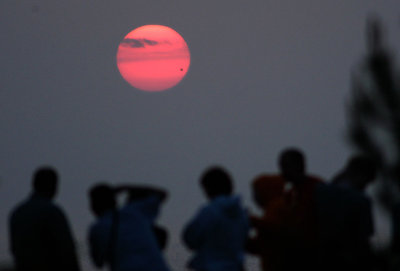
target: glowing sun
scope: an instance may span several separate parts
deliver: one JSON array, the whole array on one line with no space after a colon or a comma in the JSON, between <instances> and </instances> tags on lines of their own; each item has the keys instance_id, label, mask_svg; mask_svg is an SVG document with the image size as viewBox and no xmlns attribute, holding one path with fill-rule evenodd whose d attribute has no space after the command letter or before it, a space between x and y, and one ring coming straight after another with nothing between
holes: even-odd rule
<instances>
[{"instance_id":1,"label":"glowing sun","mask_svg":"<svg viewBox=\"0 0 400 271\"><path fill-rule=\"evenodd\" d=\"M146 25L137 28L128 33L119 44L116 58L119 71L122 76L130 85L141 90L148 91L162 91L170 88L178 84L186 74L190 65L190 53L186 43L179 33L168 27L160 25Z\"/></svg>"}]
</instances>

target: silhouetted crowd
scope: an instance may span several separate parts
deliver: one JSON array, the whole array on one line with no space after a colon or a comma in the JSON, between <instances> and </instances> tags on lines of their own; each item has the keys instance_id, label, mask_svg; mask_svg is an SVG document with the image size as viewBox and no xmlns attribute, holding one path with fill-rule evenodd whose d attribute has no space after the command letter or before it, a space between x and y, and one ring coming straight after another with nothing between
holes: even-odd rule
<instances>
[{"instance_id":1,"label":"silhouetted crowd","mask_svg":"<svg viewBox=\"0 0 400 271\"><path fill-rule=\"evenodd\" d=\"M345 168L341 170L333 180L327 182L306 172L306 162L303 152L295 148L282 150L278 157L279 173L258 175L251 183L253 201L262 210L262 215L254 215L242 205L240 197L234 193L233 180L225 168L214 166L206 169L199 179L200 186L208 200L184 227L182 233L182 241L193 253L187 269L199 271L245 271L245 254L258 255L262 271L325 270L384 270L371 248L370 239L374 232L371 201L363 190L376 178L376 168L369 158L359 155L350 158ZM99 183L89 189L90 208L96 218L88 233L88 245L92 262L98 268L106 267L113 271L162 271L175 270L164 259L163 253L168 241L168 230L158 224L157 219L161 206L168 196L166 191L160 188L134 185L112 186L106 183ZM10 245L16 271L80 270L72 234L65 214L52 200L56 194L58 177L56 170L50 167L41 167L33 174L33 193L11 212L9 221ZM124 195L125 202L121 204L119 195ZM393 245L399 247L395 239Z\"/></svg>"}]
</instances>

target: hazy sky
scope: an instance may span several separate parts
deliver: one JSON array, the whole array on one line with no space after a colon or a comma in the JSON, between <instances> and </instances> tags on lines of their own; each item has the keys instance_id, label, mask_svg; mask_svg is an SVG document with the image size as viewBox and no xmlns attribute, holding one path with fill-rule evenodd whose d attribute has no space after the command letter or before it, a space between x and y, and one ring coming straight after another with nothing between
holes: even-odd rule
<instances>
[{"instance_id":1,"label":"hazy sky","mask_svg":"<svg viewBox=\"0 0 400 271\"><path fill-rule=\"evenodd\" d=\"M48 164L57 168L61 176L61 186L57 201L65 209L83 253L86 249L86 230L93 218L88 209L86 194L88 188L101 179L115 183L140 183L160 185L170 191L170 197L163 209L161 223L169 227L172 235L168 252L170 264L180 271L188 254L180 245L179 234L184 224L204 200L198 185L198 177L207 166L218 164L225 166L234 176L237 191L243 195L245 204L251 208L249 181L262 171L276 171L276 158L280 150L287 146L299 146L307 153L309 171L328 179L340 168L351 151L344 139L345 127L345 103L349 95L350 73L365 53L365 25L368 14L374 12L382 17L389 35L388 42L397 52L400 47L400 9L397 0L342 0L338 1L318 0L269 0L138 1L19 1L5 0L0 2L0 128L0 261L9 259L6 224L9 210L29 194L32 173L39 165ZM121 78L116 65L116 54L119 43L129 31L144 24L159 24L169 26L181 34L188 44L192 59L188 74L178 86L162 93L146 93L133 88Z\"/></svg>"}]
</instances>

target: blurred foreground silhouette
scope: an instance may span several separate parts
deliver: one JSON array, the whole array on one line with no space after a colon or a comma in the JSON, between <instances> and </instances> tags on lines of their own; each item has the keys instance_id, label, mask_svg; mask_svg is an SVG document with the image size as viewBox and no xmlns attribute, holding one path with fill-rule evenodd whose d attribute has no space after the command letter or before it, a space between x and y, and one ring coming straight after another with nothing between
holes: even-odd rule
<instances>
[{"instance_id":1,"label":"blurred foreground silhouette","mask_svg":"<svg viewBox=\"0 0 400 271\"><path fill-rule=\"evenodd\" d=\"M284 242L283 242L285 233L282 225L286 216L286 203L284 195L284 180L280 176L263 174L255 178L252 184L252 189L253 199L256 204L263 212L261 217L253 215L250 216L251 225L255 233L247 242L247 251L252 254L260 256L262 270L264 271L268 270L272 271L277 270L281 270L282 263L284 260Z\"/></svg>"},{"instance_id":2,"label":"blurred foreground silhouette","mask_svg":"<svg viewBox=\"0 0 400 271\"><path fill-rule=\"evenodd\" d=\"M58 183L58 177L57 172L52 168L48 167L44 167L39 169L34 173L33 180L33 191L31 195L11 212L9 223L10 237L10 246L15 265L16 270L21 271L44 270L67 270L72 271L80 269L78 263L75 250L75 246L69 225L63 211L56 205L52 201L56 194Z\"/></svg>"},{"instance_id":3,"label":"blurred foreground silhouette","mask_svg":"<svg viewBox=\"0 0 400 271\"><path fill-rule=\"evenodd\" d=\"M167 237L167 233L163 228L156 226L155 221L162 203L167 198L167 193L163 190L156 188L144 186L136 186L128 185L115 187L105 184L98 184L91 188L89 193L91 209L96 217L96 221L91 225L89 233L89 244L90 254L93 262L96 267L101 268L104 266L108 266L110 270L165 271L169 269L162 255L161 250L166 247ZM117 207L117 197L121 194L127 194L127 202L121 207Z\"/></svg>"},{"instance_id":4,"label":"blurred foreground silhouette","mask_svg":"<svg viewBox=\"0 0 400 271\"><path fill-rule=\"evenodd\" d=\"M375 180L376 172L373 162L368 158L361 156L353 156L349 161L345 168L328 184L322 184L318 186L317 193L318 232L319 246L318 254L321 266L327 265L325 270L375 270L376 262L373 255L370 244L370 239L374 232L374 226L372 214L372 204L370 199L364 194L364 190L367 185Z\"/></svg>"},{"instance_id":5,"label":"blurred foreground silhouette","mask_svg":"<svg viewBox=\"0 0 400 271\"><path fill-rule=\"evenodd\" d=\"M251 216L251 219L255 234L248 242L247 248L249 252L260 256L262 270L292 270L296 269L317 270L317 260L316 256L318 247L317 228L316 187L322 180L306 173L306 162L303 152L296 148L287 148L280 153L278 162L281 174L277 175L264 174L256 178L253 182L253 197L255 202L263 211L262 217Z\"/></svg>"},{"instance_id":6,"label":"blurred foreground silhouette","mask_svg":"<svg viewBox=\"0 0 400 271\"><path fill-rule=\"evenodd\" d=\"M400 205L399 201L400 189L400 87L399 76L396 72L394 57L385 44L383 29L377 17L369 20L367 29L368 53L361 65L353 75L352 98L348 107L349 119L348 135L354 146L362 153L374 162L379 173L378 192L378 198L380 202L392 216L392 242L390 248L380 253L381 270L386 269L398 270L400 266Z\"/></svg>"},{"instance_id":7,"label":"blurred foreground silhouette","mask_svg":"<svg viewBox=\"0 0 400 271\"><path fill-rule=\"evenodd\" d=\"M259 256L261 261L261 267L263 271L287 271L296 269L305 270L366 270L381 270L373 253L370 246L370 239L374 231L372 216L371 201L364 193L365 186L375 179L375 167L371 160L362 156L356 156L351 158L345 168L329 183L319 178L306 173L306 165L304 153L296 148L290 148L282 151L279 157L280 174L263 174L256 177L252 184L253 199L257 206L261 208L263 212L261 217L251 215L251 225L256 233L249 238L247 246L248 252Z\"/></svg>"},{"instance_id":8,"label":"blurred foreground silhouette","mask_svg":"<svg viewBox=\"0 0 400 271\"><path fill-rule=\"evenodd\" d=\"M240 199L233 194L233 185L230 175L223 169L219 167L215 167L207 169L200 179L201 186L209 202L199 210L192 220L185 227L183 233L183 240L186 246L195 253L188 265L192 269L198 271L242 271L244 268L244 248L248 233L249 227L247 214L241 205Z\"/></svg>"},{"instance_id":9,"label":"blurred foreground silhouette","mask_svg":"<svg viewBox=\"0 0 400 271\"><path fill-rule=\"evenodd\" d=\"M352 97L348 108L350 123L348 131L350 140L359 150L363 154L373 160L384 180L400 184L400 91L398 79L394 69L393 59L383 43L383 35L381 26L377 19L370 19L367 30L368 46L368 53L361 65L353 74Z\"/></svg>"}]
</instances>

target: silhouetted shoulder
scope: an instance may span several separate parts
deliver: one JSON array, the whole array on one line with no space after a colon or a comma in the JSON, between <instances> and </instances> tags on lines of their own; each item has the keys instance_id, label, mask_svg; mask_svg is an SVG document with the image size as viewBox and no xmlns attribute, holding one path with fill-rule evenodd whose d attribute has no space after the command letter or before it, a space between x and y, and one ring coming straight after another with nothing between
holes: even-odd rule
<instances>
[{"instance_id":1,"label":"silhouetted shoulder","mask_svg":"<svg viewBox=\"0 0 400 271\"><path fill-rule=\"evenodd\" d=\"M14 209L11 213L11 220L18 219L20 218L25 219L28 217L36 217L38 220L43 219L50 217L64 217L64 214L60 207L55 204L49 200L35 197L33 197L23 202Z\"/></svg>"}]
</instances>

